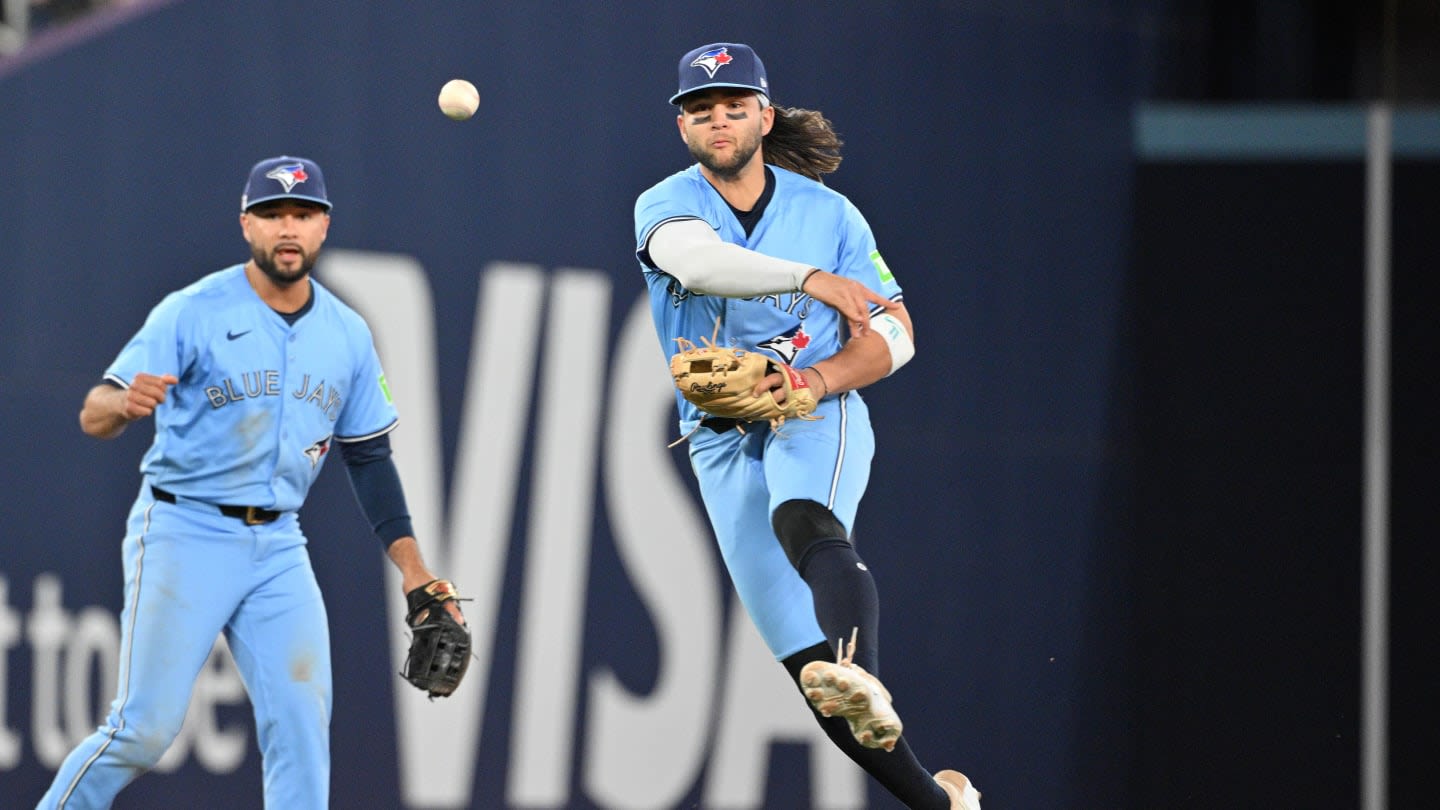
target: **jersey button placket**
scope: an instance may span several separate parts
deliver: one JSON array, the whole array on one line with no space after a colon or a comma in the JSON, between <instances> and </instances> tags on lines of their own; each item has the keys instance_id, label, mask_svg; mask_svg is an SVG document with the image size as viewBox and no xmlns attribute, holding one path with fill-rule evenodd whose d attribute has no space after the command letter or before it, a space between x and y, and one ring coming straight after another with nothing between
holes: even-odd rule
<instances>
[{"instance_id":1,"label":"jersey button placket","mask_svg":"<svg viewBox=\"0 0 1440 810\"><path fill-rule=\"evenodd\" d=\"M291 344L284 348L285 365L282 375L287 383L279 408L278 432L280 440L277 444L275 457L272 461L271 475L272 479L271 489L273 494L275 477L284 473L286 464L283 456L287 448L290 432L286 427L289 413L293 405L294 393L301 388L302 374L300 378L291 375L296 361L295 348L293 344L298 340L293 325L281 345Z\"/></svg>"}]
</instances>

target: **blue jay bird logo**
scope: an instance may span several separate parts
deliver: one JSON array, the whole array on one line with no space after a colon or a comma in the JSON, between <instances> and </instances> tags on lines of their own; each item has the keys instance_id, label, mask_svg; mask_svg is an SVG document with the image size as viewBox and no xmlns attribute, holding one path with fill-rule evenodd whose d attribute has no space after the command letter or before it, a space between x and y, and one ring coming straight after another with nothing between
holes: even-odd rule
<instances>
[{"instance_id":1,"label":"blue jay bird logo","mask_svg":"<svg viewBox=\"0 0 1440 810\"><path fill-rule=\"evenodd\" d=\"M728 48L721 47L704 52L691 63L691 67L699 67L705 70L710 78L714 78L715 74L719 68L734 60L728 53Z\"/></svg>"},{"instance_id":2,"label":"blue jay bird logo","mask_svg":"<svg viewBox=\"0 0 1440 810\"><path fill-rule=\"evenodd\" d=\"M794 365L797 357L809 344L811 337L804 331L803 326L798 326L793 330L757 343L757 347L772 352L788 365Z\"/></svg>"},{"instance_id":3,"label":"blue jay bird logo","mask_svg":"<svg viewBox=\"0 0 1440 810\"><path fill-rule=\"evenodd\" d=\"M302 163L294 163L280 166L272 170L265 175L267 178L277 180L284 188L285 192L290 192L294 186L308 180L308 176Z\"/></svg>"},{"instance_id":4,"label":"blue jay bird logo","mask_svg":"<svg viewBox=\"0 0 1440 810\"><path fill-rule=\"evenodd\" d=\"M310 461L313 469L319 464L324 455L328 452L333 434L331 436L327 436L322 439L317 441L304 450L304 454Z\"/></svg>"}]
</instances>

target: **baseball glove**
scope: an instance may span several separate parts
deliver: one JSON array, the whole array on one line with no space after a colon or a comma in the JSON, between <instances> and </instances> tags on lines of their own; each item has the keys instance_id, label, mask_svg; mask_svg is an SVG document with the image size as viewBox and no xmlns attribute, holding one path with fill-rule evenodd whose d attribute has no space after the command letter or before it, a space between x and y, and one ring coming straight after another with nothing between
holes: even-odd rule
<instances>
[{"instance_id":1,"label":"baseball glove","mask_svg":"<svg viewBox=\"0 0 1440 810\"><path fill-rule=\"evenodd\" d=\"M685 399L710 415L748 421L768 421L773 428L778 428L788 419L816 420L822 417L812 416L818 402L804 376L797 369L756 352L717 346L713 341L703 339L706 345L698 346L684 338L676 338L681 350L671 357L670 368L675 385ZM779 371L783 379L784 399L781 403L769 389L756 396L754 390L766 376Z\"/></svg>"},{"instance_id":2,"label":"baseball glove","mask_svg":"<svg viewBox=\"0 0 1440 810\"><path fill-rule=\"evenodd\" d=\"M458 601L458 592L449 580L437 579L407 592L407 624L413 633L406 661L400 674L411 684L428 693L430 698L451 696L462 680L470 662L471 638L468 626L458 623L445 606L445 602Z\"/></svg>"}]
</instances>

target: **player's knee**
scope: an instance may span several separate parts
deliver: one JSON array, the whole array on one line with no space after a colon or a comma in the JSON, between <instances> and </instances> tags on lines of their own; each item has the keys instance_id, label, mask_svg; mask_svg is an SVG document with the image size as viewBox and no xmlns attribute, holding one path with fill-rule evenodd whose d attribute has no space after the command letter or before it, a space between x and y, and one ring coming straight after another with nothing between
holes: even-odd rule
<instances>
[{"instance_id":1,"label":"player's knee","mask_svg":"<svg viewBox=\"0 0 1440 810\"><path fill-rule=\"evenodd\" d=\"M183 716L179 720L154 723L148 723L143 719L137 723L133 719L111 736L111 745L107 747L107 755L126 768L141 771L153 768L168 750L181 731Z\"/></svg>"},{"instance_id":2,"label":"player's knee","mask_svg":"<svg viewBox=\"0 0 1440 810\"><path fill-rule=\"evenodd\" d=\"M829 509L814 501L806 499L793 499L783 503L772 512L772 527L792 565L799 570L808 554L821 544L828 545L837 543L848 544L847 533L843 525Z\"/></svg>"}]
</instances>

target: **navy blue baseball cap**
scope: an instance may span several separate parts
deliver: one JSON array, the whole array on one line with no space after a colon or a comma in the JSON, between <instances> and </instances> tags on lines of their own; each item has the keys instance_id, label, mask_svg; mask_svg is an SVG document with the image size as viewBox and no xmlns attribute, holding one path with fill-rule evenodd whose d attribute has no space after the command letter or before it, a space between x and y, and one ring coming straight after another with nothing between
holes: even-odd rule
<instances>
[{"instance_id":1,"label":"navy blue baseball cap","mask_svg":"<svg viewBox=\"0 0 1440 810\"><path fill-rule=\"evenodd\" d=\"M261 203L283 199L306 201L321 205L328 211L333 207L327 196L323 175L318 164L305 158L289 156L280 156L262 160L254 165L250 171L241 200L242 213Z\"/></svg>"},{"instance_id":2,"label":"navy blue baseball cap","mask_svg":"<svg viewBox=\"0 0 1440 810\"><path fill-rule=\"evenodd\" d=\"M685 54L679 61L679 89L668 101L675 105L683 96L696 91L711 88L731 88L750 89L769 98L770 92L764 65L751 47L743 44L722 42L702 46Z\"/></svg>"}]
</instances>

